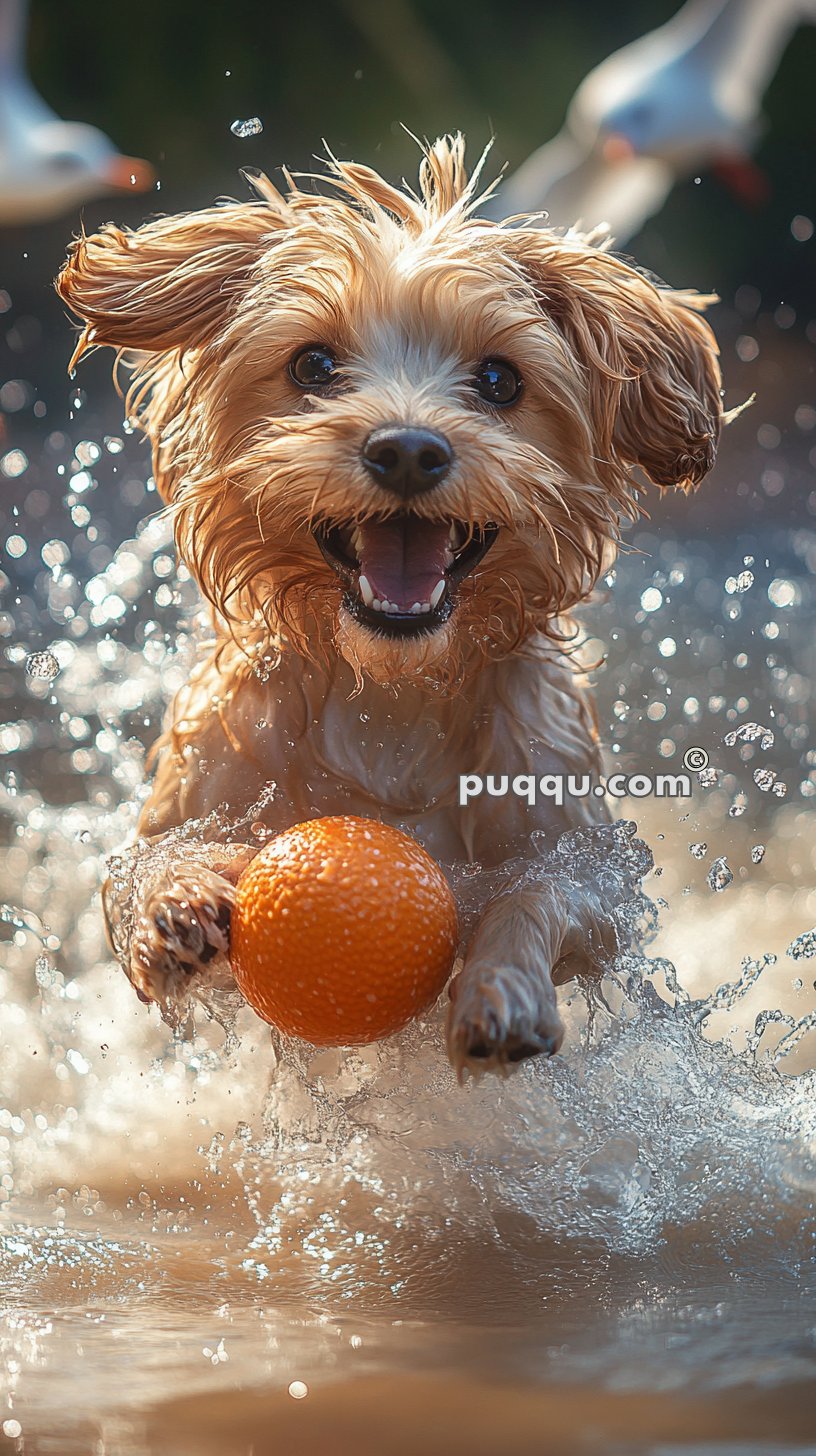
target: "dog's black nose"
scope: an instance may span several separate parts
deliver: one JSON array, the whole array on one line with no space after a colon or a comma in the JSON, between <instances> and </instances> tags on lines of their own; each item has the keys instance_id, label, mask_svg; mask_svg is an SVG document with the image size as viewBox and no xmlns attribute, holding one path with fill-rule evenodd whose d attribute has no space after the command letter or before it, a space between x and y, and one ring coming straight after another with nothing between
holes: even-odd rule
<instances>
[{"instance_id":1,"label":"dog's black nose","mask_svg":"<svg viewBox=\"0 0 816 1456\"><path fill-rule=\"evenodd\" d=\"M364 467L380 485L405 499L429 490L438 485L450 470L453 460L453 452L445 436L431 430L405 427L385 427L371 433L363 445L362 456Z\"/></svg>"}]
</instances>

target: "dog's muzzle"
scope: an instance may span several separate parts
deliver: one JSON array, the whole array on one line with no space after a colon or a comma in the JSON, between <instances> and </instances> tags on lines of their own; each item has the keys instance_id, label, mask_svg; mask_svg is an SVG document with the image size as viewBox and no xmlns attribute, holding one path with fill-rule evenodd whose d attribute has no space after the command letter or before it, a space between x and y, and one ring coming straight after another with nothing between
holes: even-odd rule
<instances>
[{"instance_id":1,"label":"dog's muzzle","mask_svg":"<svg viewBox=\"0 0 816 1456\"><path fill-rule=\"evenodd\" d=\"M457 588L482 559L498 537L496 525L470 526L462 522L429 520L410 512L348 525L323 523L313 531L321 553L344 585L343 605L353 618L370 629L387 636L417 636L434 630L447 621L454 609Z\"/></svg>"}]
</instances>

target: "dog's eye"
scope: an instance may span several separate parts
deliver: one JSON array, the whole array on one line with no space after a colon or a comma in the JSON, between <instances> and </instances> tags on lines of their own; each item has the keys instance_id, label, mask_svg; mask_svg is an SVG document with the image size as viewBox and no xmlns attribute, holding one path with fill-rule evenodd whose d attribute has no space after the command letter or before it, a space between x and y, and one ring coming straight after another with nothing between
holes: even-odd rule
<instances>
[{"instance_id":1,"label":"dog's eye","mask_svg":"<svg viewBox=\"0 0 816 1456\"><path fill-rule=\"evenodd\" d=\"M313 345L300 350L289 363L289 373L294 382L303 389L312 390L324 388L334 382L338 369L337 360L331 350L321 345Z\"/></svg>"},{"instance_id":2,"label":"dog's eye","mask_svg":"<svg viewBox=\"0 0 816 1456\"><path fill-rule=\"evenodd\" d=\"M474 376L474 384L481 397L493 405L504 406L511 404L519 397L522 389L522 380L516 369L506 361L498 359L485 359L479 365Z\"/></svg>"}]
</instances>

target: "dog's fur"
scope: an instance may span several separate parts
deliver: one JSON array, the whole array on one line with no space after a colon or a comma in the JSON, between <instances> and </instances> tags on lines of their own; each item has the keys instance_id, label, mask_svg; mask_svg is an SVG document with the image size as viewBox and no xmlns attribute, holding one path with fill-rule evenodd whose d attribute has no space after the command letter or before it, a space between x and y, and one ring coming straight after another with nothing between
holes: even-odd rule
<instances>
[{"instance_id":1,"label":"dog's fur","mask_svg":"<svg viewBox=\"0 0 816 1456\"><path fill-rule=\"evenodd\" d=\"M74 358L102 344L123 352L133 374L128 408L152 440L156 483L173 514L179 553L213 607L217 646L176 699L140 832L156 837L224 802L237 814L274 780L263 821L273 832L315 815L349 813L385 819L411 831L444 864L471 858L489 866L531 852L529 835L606 817L597 797L534 810L514 797L457 803L460 772L599 772L592 709L571 662L565 621L614 558L620 519L637 516L633 469L663 487L695 488L712 465L723 418L716 345L699 313L708 299L660 287L589 236L557 234L523 217L498 226L475 216L478 199L458 136L426 149L418 194L396 190L365 166L331 161L328 196L302 188L288 177L286 197L257 177L258 199L150 222L132 233L111 226L76 242L57 283L60 294L85 324ZM561 1044L552 975L564 958L591 960L615 939L603 907L589 893L571 901L555 877L534 890L506 887L484 910L451 997L448 1046L456 1069L496 1067ZM388 637L347 610L340 580L315 543L314 527L364 525L407 512L420 532L456 520L470 533L498 526L496 542L459 586L451 615L414 636ZM106 892L115 947L140 994L167 1006L226 948L232 885L252 848L197 843L143 884L126 916L123 886ZM453 466L442 483L402 504L363 468L360 452L371 431L393 425L434 430L452 446ZM287 370L298 349L330 344L340 363L339 387L323 395L303 393ZM485 358L509 359L524 381L518 401L502 410L482 400L471 385L475 368Z\"/></svg>"}]
</instances>

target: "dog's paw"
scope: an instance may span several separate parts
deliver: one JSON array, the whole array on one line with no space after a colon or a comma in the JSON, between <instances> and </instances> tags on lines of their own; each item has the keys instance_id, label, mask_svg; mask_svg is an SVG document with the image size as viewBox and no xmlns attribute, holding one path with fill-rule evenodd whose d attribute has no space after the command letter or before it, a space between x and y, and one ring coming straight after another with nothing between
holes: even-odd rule
<instances>
[{"instance_id":1,"label":"dog's paw","mask_svg":"<svg viewBox=\"0 0 816 1456\"><path fill-rule=\"evenodd\" d=\"M235 894L235 887L220 874L205 866L183 863L173 867L166 877L150 888L136 914L126 971L141 1000L158 1002L162 1006L177 1006L190 992L192 978L198 977L228 952L230 923Z\"/></svg>"},{"instance_id":2,"label":"dog's paw","mask_svg":"<svg viewBox=\"0 0 816 1456\"><path fill-rule=\"evenodd\" d=\"M560 1047L564 1034L552 986L511 966L470 968L466 967L451 984L447 1028L448 1055L458 1078L462 1081L466 1072L476 1076L490 1070L505 1074L516 1064L531 1057L553 1055Z\"/></svg>"}]
</instances>

